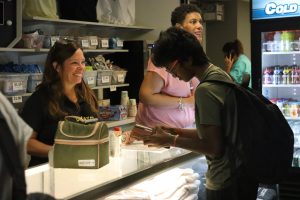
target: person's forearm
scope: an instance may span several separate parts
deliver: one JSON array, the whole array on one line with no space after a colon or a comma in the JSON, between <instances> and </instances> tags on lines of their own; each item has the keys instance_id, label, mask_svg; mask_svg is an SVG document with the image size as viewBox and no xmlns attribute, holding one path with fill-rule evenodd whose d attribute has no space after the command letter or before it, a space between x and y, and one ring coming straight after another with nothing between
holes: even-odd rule
<instances>
[{"instance_id":1,"label":"person's forearm","mask_svg":"<svg viewBox=\"0 0 300 200\"><path fill-rule=\"evenodd\" d=\"M220 156L219 153L206 142L204 140L197 138L192 138L177 136L179 137L174 136L174 140L177 140L174 142L175 141L171 142L174 144L171 146L177 147L189 150L197 153L202 154L209 156L213 158L214 157ZM174 145L175 143L175 146Z\"/></svg>"},{"instance_id":2,"label":"person's forearm","mask_svg":"<svg viewBox=\"0 0 300 200\"><path fill-rule=\"evenodd\" d=\"M177 135L177 134L182 137L189 138L197 138L198 140L197 130L195 129L186 129L178 128L174 128L174 130L172 134Z\"/></svg>"},{"instance_id":3,"label":"person's forearm","mask_svg":"<svg viewBox=\"0 0 300 200\"><path fill-rule=\"evenodd\" d=\"M48 154L49 150L53 147L50 145L48 145L41 142L35 139L29 139L27 147L27 150L28 154L35 156L42 157L48 157Z\"/></svg>"},{"instance_id":4,"label":"person's forearm","mask_svg":"<svg viewBox=\"0 0 300 200\"><path fill-rule=\"evenodd\" d=\"M146 96L148 97L141 98L142 103L154 106L160 107L164 107L177 108L179 105L180 97L168 96L170 95L158 93L156 94ZM190 104L188 100L188 97L182 97L181 102L185 105L186 105Z\"/></svg>"}]
</instances>

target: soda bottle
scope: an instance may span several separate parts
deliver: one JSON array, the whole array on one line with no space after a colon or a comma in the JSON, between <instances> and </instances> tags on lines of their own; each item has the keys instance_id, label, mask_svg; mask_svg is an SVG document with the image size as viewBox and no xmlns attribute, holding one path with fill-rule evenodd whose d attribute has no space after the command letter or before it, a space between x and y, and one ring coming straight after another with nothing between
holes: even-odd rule
<instances>
[{"instance_id":1,"label":"soda bottle","mask_svg":"<svg viewBox=\"0 0 300 200\"><path fill-rule=\"evenodd\" d=\"M282 84L287 84L287 78L288 70L285 66L283 70L282 80Z\"/></svg>"},{"instance_id":2,"label":"soda bottle","mask_svg":"<svg viewBox=\"0 0 300 200\"><path fill-rule=\"evenodd\" d=\"M273 50L276 52L280 51L281 47L280 48L281 42L281 33L278 31L276 31L275 35L274 33L274 37L273 42L274 40Z\"/></svg>"},{"instance_id":3,"label":"soda bottle","mask_svg":"<svg viewBox=\"0 0 300 200\"><path fill-rule=\"evenodd\" d=\"M273 84L275 85L279 84L279 68L277 67L275 67L273 74Z\"/></svg>"},{"instance_id":4,"label":"soda bottle","mask_svg":"<svg viewBox=\"0 0 300 200\"><path fill-rule=\"evenodd\" d=\"M292 78L291 82L292 84L296 84L296 82L298 78L297 79L298 73L297 75L296 67L294 66L292 67L291 80Z\"/></svg>"},{"instance_id":5,"label":"soda bottle","mask_svg":"<svg viewBox=\"0 0 300 200\"><path fill-rule=\"evenodd\" d=\"M272 81L269 68L267 68L269 67L265 68L263 75L263 81L264 79L263 83L266 84L272 84Z\"/></svg>"},{"instance_id":6,"label":"soda bottle","mask_svg":"<svg viewBox=\"0 0 300 200\"><path fill-rule=\"evenodd\" d=\"M278 84L283 84L283 68L284 67L280 66L278 68L278 75L279 79L278 80Z\"/></svg>"},{"instance_id":7,"label":"soda bottle","mask_svg":"<svg viewBox=\"0 0 300 200\"><path fill-rule=\"evenodd\" d=\"M290 51L290 33L289 35L288 31L282 31L281 38L281 50L284 51Z\"/></svg>"},{"instance_id":8,"label":"soda bottle","mask_svg":"<svg viewBox=\"0 0 300 200\"><path fill-rule=\"evenodd\" d=\"M287 74L287 84L292 84L292 70L293 72L292 67L288 67L287 71L288 69Z\"/></svg>"},{"instance_id":9,"label":"soda bottle","mask_svg":"<svg viewBox=\"0 0 300 200\"><path fill-rule=\"evenodd\" d=\"M273 46L274 42L273 41L274 37L274 33L276 32L267 32L263 35L265 36L265 41L264 39L266 46L266 50L267 52L271 52L274 51L274 46L273 48L274 44Z\"/></svg>"}]
</instances>

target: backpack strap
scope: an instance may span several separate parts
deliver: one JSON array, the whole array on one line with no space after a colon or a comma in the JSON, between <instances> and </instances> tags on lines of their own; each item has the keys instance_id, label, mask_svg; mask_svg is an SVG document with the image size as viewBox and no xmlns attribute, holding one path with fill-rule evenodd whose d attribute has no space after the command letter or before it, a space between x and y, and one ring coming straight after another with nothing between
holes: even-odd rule
<instances>
[{"instance_id":1,"label":"backpack strap","mask_svg":"<svg viewBox=\"0 0 300 200\"><path fill-rule=\"evenodd\" d=\"M21 163L19 155L17 146L8 126L5 120L0 118L0 148L3 155L4 162L6 166L10 173L13 180L12 197L13 200L25 200L27 195L26 194L26 184L25 177L24 168Z\"/></svg>"}]
</instances>

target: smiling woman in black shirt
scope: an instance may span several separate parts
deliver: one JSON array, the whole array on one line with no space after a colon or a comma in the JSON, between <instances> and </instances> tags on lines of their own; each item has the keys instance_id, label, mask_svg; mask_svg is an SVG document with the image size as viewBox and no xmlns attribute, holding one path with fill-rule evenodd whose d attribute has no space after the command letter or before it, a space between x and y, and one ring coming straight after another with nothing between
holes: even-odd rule
<instances>
[{"instance_id":1,"label":"smiling woman in black shirt","mask_svg":"<svg viewBox=\"0 0 300 200\"><path fill-rule=\"evenodd\" d=\"M29 166L32 166L48 162L48 153L54 142L55 133L58 125L58 121L63 120L65 116L74 115L89 118L94 117L98 117L97 104L96 98L93 92L83 81L83 75L85 68L85 58L82 49L70 42L56 42L49 52L46 60L44 73L42 82L26 102L22 111L21 115L26 122L33 128L34 132L28 143L28 152L31 156L31 160Z\"/></svg>"}]
</instances>

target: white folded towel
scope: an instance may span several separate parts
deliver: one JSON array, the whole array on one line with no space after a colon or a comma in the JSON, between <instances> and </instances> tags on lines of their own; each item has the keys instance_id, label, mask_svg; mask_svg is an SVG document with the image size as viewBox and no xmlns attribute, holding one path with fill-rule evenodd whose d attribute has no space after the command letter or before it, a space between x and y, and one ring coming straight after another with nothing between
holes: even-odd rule
<instances>
[{"instance_id":1,"label":"white folded towel","mask_svg":"<svg viewBox=\"0 0 300 200\"><path fill-rule=\"evenodd\" d=\"M107 200L120 199L140 199L163 200L175 200L184 199L184 200L188 198L192 200L197 195L199 188L200 183L199 178L199 174L193 172L193 170L188 168L186 169L175 168L175 169L170 170L159 175L151 179L142 182L131 187L116 194L110 196L106 198Z\"/></svg>"}]
</instances>

